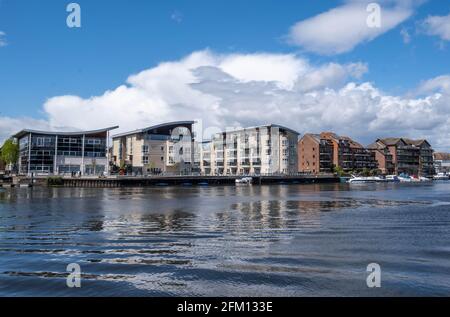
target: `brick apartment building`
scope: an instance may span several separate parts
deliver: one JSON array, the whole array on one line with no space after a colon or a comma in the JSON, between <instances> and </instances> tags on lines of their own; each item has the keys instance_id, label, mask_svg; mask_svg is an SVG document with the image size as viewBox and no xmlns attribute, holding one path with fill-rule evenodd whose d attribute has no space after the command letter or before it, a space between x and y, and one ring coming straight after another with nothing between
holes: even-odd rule
<instances>
[{"instance_id":1,"label":"brick apartment building","mask_svg":"<svg viewBox=\"0 0 450 317\"><path fill-rule=\"evenodd\" d=\"M326 139L321 138L321 134L305 134L300 140L298 144L299 171L303 172L320 173L331 173L333 170L333 146L332 142Z\"/></svg>"},{"instance_id":2,"label":"brick apartment building","mask_svg":"<svg viewBox=\"0 0 450 317\"><path fill-rule=\"evenodd\" d=\"M450 153L434 153L434 162L435 172L438 173L450 173Z\"/></svg>"},{"instance_id":3,"label":"brick apartment building","mask_svg":"<svg viewBox=\"0 0 450 317\"><path fill-rule=\"evenodd\" d=\"M430 144L425 140L413 140L405 138L387 138L383 139L379 139L367 147L376 155L380 171L386 174L402 174L402 173L419 176L429 176L434 174L433 150Z\"/></svg>"},{"instance_id":4,"label":"brick apartment building","mask_svg":"<svg viewBox=\"0 0 450 317\"><path fill-rule=\"evenodd\" d=\"M299 171L315 173L332 172L334 166L339 166L345 171L369 169L377 169L378 165L375 154L362 146L362 145L348 137L340 136L331 132L324 132L320 134L305 134L299 142L298 148L299 154Z\"/></svg>"}]
</instances>

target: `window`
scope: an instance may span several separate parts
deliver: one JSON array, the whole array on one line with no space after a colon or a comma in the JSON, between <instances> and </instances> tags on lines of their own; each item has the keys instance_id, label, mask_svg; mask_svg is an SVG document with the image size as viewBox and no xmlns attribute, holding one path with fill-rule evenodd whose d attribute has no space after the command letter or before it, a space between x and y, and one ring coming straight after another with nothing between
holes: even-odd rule
<instances>
[{"instance_id":1,"label":"window","mask_svg":"<svg viewBox=\"0 0 450 317\"><path fill-rule=\"evenodd\" d=\"M86 144L91 145L99 145L101 144L101 140L99 139L87 139L86 142Z\"/></svg>"},{"instance_id":2,"label":"window","mask_svg":"<svg viewBox=\"0 0 450 317\"><path fill-rule=\"evenodd\" d=\"M147 145L143 145L142 148L142 153L144 154L148 154L149 152L149 147Z\"/></svg>"},{"instance_id":3,"label":"window","mask_svg":"<svg viewBox=\"0 0 450 317\"><path fill-rule=\"evenodd\" d=\"M36 145L39 147L43 147L44 145L44 138L42 137L38 137L36 140Z\"/></svg>"},{"instance_id":4,"label":"window","mask_svg":"<svg viewBox=\"0 0 450 317\"><path fill-rule=\"evenodd\" d=\"M161 161L164 161L164 157L161 157Z\"/></svg>"},{"instance_id":5,"label":"window","mask_svg":"<svg viewBox=\"0 0 450 317\"><path fill-rule=\"evenodd\" d=\"M142 159L142 163L144 164L148 164L149 162L149 157L147 156L143 156Z\"/></svg>"}]
</instances>

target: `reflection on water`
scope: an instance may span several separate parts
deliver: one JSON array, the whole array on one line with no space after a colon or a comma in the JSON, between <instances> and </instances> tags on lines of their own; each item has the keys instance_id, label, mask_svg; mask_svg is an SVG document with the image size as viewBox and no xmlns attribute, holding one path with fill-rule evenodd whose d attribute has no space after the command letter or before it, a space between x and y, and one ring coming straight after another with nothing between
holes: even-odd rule
<instances>
[{"instance_id":1,"label":"reflection on water","mask_svg":"<svg viewBox=\"0 0 450 317\"><path fill-rule=\"evenodd\" d=\"M241 187L176 187L105 189L39 188L0 190L0 295L123 296L159 296L184 295L217 296L266 296L361 295L368 296L391 295L448 295L450 290L448 272L450 268L450 210L449 183L426 184L374 184L351 187L345 184L259 186ZM368 289L365 282L367 263L376 262L382 266L382 289ZM80 263L83 272L81 289L66 288L66 266L70 263Z\"/></svg>"}]
</instances>

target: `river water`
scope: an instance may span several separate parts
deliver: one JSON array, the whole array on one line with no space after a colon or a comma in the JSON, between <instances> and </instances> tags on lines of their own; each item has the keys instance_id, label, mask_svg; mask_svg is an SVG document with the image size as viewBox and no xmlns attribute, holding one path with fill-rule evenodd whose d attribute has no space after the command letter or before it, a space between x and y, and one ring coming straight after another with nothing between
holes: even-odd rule
<instances>
[{"instance_id":1,"label":"river water","mask_svg":"<svg viewBox=\"0 0 450 317\"><path fill-rule=\"evenodd\" d=\"M411 296L450 295L450 181L415 184L383 184L351 185L345 184L200 187L112 188L103 189L40 188L0 190L0 296ZM368 263L378 263L381 268L381 288L369 288L366 283ZM77 263L81 269L81 288L71 288L66 285L69 263Z\"/></svg>"}]
</instances>

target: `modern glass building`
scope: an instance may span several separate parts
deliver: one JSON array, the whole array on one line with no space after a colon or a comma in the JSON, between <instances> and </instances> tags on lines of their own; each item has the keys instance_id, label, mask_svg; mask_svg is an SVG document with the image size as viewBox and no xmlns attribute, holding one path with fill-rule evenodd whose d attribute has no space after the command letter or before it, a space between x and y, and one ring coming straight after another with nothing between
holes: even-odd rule
<instances>
[{"instance_id":1,"label":"modern glass building","mask_svg":"<svg viewBox=\"0 0 450 317\"><path fill-rule=\"evenodd\" d=\"M61 175L74 173L81 173L81 175L99 175L109 172L108 148L109 132L119 127L112 127L103 129L91 131L75 132L58 132L27 130L22 130L14 136L18 142L20 151L19 160L19 170L21 174L50 175Z\"/></svg>"}]
</instances>

